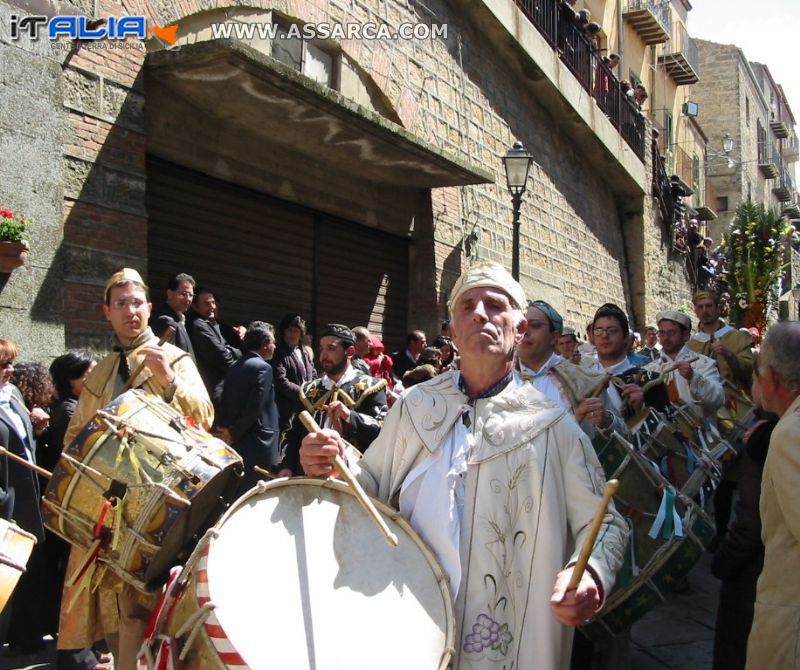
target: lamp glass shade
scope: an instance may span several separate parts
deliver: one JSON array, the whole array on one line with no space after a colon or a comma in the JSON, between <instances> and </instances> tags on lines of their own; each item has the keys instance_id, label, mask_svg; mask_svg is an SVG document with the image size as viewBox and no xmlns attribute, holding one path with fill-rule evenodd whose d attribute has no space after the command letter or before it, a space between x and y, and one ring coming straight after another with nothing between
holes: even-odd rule
<instances>
[{"instance_id":1,"label":"lamp glass shade","mask_svg":"<svg viewBox=\"0 0 800 670\"><path fill-rule=\"evenodd\" d=\"M730 135L726 134L722 142L723 150L726 154L732 151L734 146L734 139Z\"/></svg>"},{"instance_id":2,"label":"lamp glass shade","mask_svg":"<svg viewBox=\"0 0 800 670\"><path fill-rule=\"evenodd\" d=\"M798 283L791 291L793 299L796 302L800 302L800 283Z\"/></svg>"},{"instance_id":3,"label":"lamp glass shade","mask_svg":"<svg viewBox=\"0 0 800 670\"><path fill-rule=\"evenodd\" d=\"M529 172L533 158L524 148L521 142L517 141L503 158L506 174L508 189L512 195L522 195L525 191Z\"/></svg>"}]
</instances>

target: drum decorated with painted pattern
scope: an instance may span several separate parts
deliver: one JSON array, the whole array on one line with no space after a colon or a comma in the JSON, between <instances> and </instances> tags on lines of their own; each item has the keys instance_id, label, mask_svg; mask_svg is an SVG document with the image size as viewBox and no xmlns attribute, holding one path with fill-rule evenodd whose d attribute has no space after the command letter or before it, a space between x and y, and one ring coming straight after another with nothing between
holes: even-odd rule
<instances>
[{"instance_id":1,"label":"drum decorated with painted pattern","mask_svg":"<svg viewBox=\"0 0 800 670\"><path fill-rule=\"evenodd\" d=\"M238 669L346 670L379 667L383 670L417 670L446 668L452 655L454 640L453 613L447 579L428 548L399 513L378 501L374 503L400 541L396 547L389 546L348 487L339 481L298 478L260 483L238 501L200 543L182 571L168 584L163 601L157 609L139 659L140 670L181 669L187 670Z\"/></svg>"},{"instance_id":2,"label":"drum decorated with painted pattern","mask_svg":"<svg viewBox=\"0 0 800 670\"><path fill-rule=\"evenodd\" d=\"M44 494L42 509L44 523L51 530L75 546L84 549L126 582L143 591L162 585L171 567L184 561L204 532L221 517L235 493L242 470L242 461L238 454L159 398L140 390L131 390L119 396L97 413L62 454Z\"/></svg>"},{"instance_id":3,"label":"drum decorated with painted pattern","mask_svg":"<svg viewBox=\"0 0 800 670\"><path fill-rule=\"evenodd\" d=\"M589 637L595 639L617 635L626 631L633 623L663 600L686 577L716 533L712 521L690 498L676 490L660 473L653 463L639 454L633 446L615 434L604 445L594 444L608 477L619 479L619 486L614 498L616 509L626 520L631 530L623 567L617 577L616 585L609 595L599 615L580 629Z\"/></svg>"}]
</instances>

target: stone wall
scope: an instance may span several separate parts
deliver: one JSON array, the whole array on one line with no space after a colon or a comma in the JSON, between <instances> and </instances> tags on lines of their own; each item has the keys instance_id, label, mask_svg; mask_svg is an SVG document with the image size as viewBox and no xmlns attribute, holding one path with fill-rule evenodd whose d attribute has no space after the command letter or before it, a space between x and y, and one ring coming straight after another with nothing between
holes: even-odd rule
<instances>
[{"instance_id":1,"label":"stone wall","mask_svg":"<svg viewBox=\"0 0 800 670\"><path fill-rule=\"evenodd\" d=\"M61 353L64 346L62 257L59 243L62 236L63 170L59 158L65 119L61 105L62 81L60 62L61 53L50 49L45 42L34 43L26 39L11 42L9 31L11 8L0 3L0 148L0 208L7 208L29 220L30 251L26 264L7 275L0 275L0 338L13 340L19 350L18 361L52 358Z\"/></svg>"}]
</instances>

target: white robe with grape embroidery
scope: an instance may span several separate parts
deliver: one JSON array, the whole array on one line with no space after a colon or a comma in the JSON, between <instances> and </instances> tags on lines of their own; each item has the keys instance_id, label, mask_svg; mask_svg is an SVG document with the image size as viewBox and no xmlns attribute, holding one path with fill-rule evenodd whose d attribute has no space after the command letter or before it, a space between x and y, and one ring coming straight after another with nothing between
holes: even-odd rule
<instances>
[{"instance_id":1,"label":"white robe with grape embroidery","mask_svg":"<svg viewBox=\"0 0 800 670\"><path fill-rule=\"evenodd\" d=\"M605 477L591 445L572 417L514 374L511 383L497 395L474 401L468 421L475 442L467 455L463 515L460 526L461 577L455 609L457 646L452 668L459 670L483 670L507 668L550 670L568 667L573 630L557 623L548 604L557 573L575 559L601 499ZM389 412L379 436L353 468L368 493L396 505L403 482L409 473L441 446L461 418L467 399L455 383L455 373L446 373L412 388ZM606 515L589 564L605 595L609 593L622 561L628 530L621 516L612 509Z\"/></svg>"}]
</instances>

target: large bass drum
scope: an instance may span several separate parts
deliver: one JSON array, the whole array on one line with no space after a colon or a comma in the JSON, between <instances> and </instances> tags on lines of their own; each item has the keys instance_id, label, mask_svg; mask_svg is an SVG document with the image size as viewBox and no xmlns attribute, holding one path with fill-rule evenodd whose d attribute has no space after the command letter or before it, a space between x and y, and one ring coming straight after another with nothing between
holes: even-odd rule
<instances>
[{"instance_id":1,"label":"large bass drum","mask_svg":"<svg viewBox=\"0 0 800 670\"><path fill-rule=\"evenodd\" d=\"M139 390L131 390L121 395L97 413L61 455L45 492L42 507L44 524L52 531L107 566L123 580L144 592L162 584L172 565L185 559L197 538L222 515L236 490L242 469L242 459L225 444L180 415L174 408L159 398Z\"/></svg>"},{"instance_id":2,"label":"large bass drum","mask_svg":"<svg viewBox=\"0 0 800 670\"><path fill-rule=\"evenodd\" d=\"M375 500L376 505L399 540L398 547L389 546L347 486L337 481L299 478L259 484L238 501L200 543L184 568L168 585L140 655L139 668L153 670L170 667L197 670L245 668L258 669L362 670L379 667L383 670L418 670L446 668L453 652L454 635L452 606L447 579L428 548L399 513Z\"/></svg>"}]
</instances>

